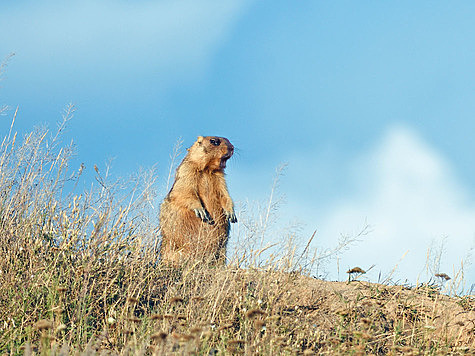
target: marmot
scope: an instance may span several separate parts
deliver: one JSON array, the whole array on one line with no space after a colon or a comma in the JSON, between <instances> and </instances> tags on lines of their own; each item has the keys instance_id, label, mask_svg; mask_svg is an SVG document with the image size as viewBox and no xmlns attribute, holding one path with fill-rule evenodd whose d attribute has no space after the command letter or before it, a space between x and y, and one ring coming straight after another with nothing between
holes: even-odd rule
<instances>
[{"instance_id":1,"label":"marmot","mask_svg":"<svg viewBox=\"0 0 475 356\"><path fill-rule=\"evenodd\" d=\"M227 160L233 155L234 147L226 138L211 136L199 136L196 142L188 149L188 153L177 169L174 184L160 207L160 226L162 238L160 250L162 262L176 264L190 260L206 260L213 262L224 263L227 243L231 223L237 222L233 202L227 190L224 172Z\"/></svg>"}]
</instances>

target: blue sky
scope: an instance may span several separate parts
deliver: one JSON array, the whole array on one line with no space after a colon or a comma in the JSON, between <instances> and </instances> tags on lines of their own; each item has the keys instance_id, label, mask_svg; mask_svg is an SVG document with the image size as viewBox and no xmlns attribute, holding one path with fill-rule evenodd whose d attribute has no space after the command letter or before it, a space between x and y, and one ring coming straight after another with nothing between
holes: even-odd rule
<instances>
[{"instance_id":1,"label":"blue sky","mask_svg":"<svg viewBox=\"0 0 475 356\"><path fill-rule=\"evenodd\" d=\"M21 133L45 122L53 128L63 108L72 101L78 109L66 135L76 141L78 157L90 169L113 157L113 173L123 177L143 167L157 166L159 176L166 177L172 147L180 136L189 147L199 134L226 136L240 150L227 167L230 192L240 207L247 201L264 201L269 192L275 168L285 161L288 165L278 191L285 196L278 225L298 220L302 245L315 228L317 246L333 246L340 234L354 234L367 220L373 231L340 258L340 270L359 265L364 268L376 263L373 277L390 271L399 262L397 278L414 280L423 268L428 246L445 238L446 244L441 271L451 274L475 243L475 140L475 34L473 2L423 1L419 2L287 1L82 1L61 2L53 0L40 2L22 1L0 4L0 57L15 53L0 84L0 103L19 108L17 128ZM474 264L464 266L470 284L475 282ZM9 117L1 117L0 130L7 130ZM335 278L336 263L327 267Z\"/></svg>"}]
</instances>

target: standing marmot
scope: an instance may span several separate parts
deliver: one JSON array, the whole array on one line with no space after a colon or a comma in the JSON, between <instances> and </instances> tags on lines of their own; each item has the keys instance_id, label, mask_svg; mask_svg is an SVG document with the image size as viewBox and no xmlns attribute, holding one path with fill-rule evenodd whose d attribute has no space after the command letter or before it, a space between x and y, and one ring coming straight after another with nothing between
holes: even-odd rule
<instances>
[{"instance_id":1,"label":"standing marmot","mask_svg":"<svg viewBox=\"0 0 475 356\"><path fill-rule=\"evenodd\" d=\"M224 171L228 159L233 155L234 147L226 138L210 136L205 137L199 136L197 140L188 150L188 154L177 169L174 184L160 207L160 226L162 237L161 249L160 249L162 261L176 264L191 259L198 259L224 262L227 240L229 235L230 223L237 222L232 200L228 192L225 180Z\"/></svg>"}]
</instances>

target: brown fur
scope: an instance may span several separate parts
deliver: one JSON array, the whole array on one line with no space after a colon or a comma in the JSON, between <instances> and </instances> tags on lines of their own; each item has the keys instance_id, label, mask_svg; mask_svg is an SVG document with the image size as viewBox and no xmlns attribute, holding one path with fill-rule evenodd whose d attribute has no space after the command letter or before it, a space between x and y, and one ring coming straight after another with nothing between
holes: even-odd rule
<instances>
[{"instance_id":1,"label":"brown fur","mask_svg":"<svg viewBox=\"0 0 475 356\"><path fill-rule=\"evenodd\" d=\"M219 261L224 262L227 242L229 234L230 222L236 222L233 203L226 186L224 171L227 160L233 155L234 147L226 138L209 136L205 137L200 136L194 144L188 150L188 154L177 169L174 184L161 206L160 213L160 225L162 237L161 252L162 261L175 264L192 259Z\"/></svg>"}]
</instances>

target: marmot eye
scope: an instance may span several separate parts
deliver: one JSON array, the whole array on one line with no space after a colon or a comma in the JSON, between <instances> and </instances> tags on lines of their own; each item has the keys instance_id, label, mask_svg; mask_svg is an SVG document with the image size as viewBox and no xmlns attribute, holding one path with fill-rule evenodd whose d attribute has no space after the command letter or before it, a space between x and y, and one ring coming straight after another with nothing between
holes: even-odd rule
<instances>
[{"instance_id":1,"label":"marmot eye","mask_svg":"<svg viewBox=\"0 0 475 356\"><path fill-rule=\"evenodd\" d=\"M216 138L211 138L210 141L210 143L214 145L215 146L219 146L221 142L221 140Z\"/></svg>"}]
</instances>

